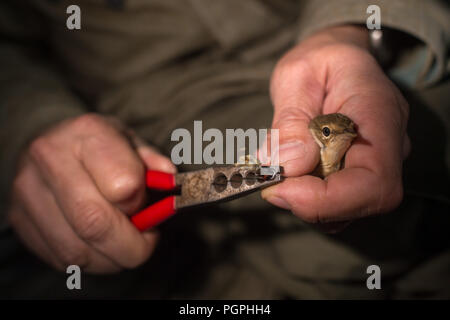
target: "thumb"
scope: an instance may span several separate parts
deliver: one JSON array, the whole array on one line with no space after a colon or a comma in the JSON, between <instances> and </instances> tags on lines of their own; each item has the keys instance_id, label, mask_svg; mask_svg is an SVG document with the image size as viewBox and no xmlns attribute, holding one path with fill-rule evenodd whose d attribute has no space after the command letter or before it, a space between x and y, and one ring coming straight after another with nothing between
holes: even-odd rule
<instances>
[{"instance_id":1,"label":"thumb","mask_svg":"<svg viewBox=\"0 0 450 320\"><path fill-rule=\"evenodd\" d=\"M163 155L155 148L146 143L142 138L137 135L134 131L128 130L127 133L139 156L145 165L146 169L151 170L156 170L174 174L178 171L175 166L169 158Z\"/></svg>"},{"instance_id":2,"label":"thumb","mask_svg":"<svg viewBox=\"0 0 450 320\"><path fill-rule=\"evenodd\" d=\"M307 65L298 62L298 53L296 48L283 57L275 68L271 79L270 90L271 99L274 107L274 115L272 125L272 129L279 129L279 164L283 167L285 176L300 176L312 172L319 161L319 148L317 144L309 131L308 126L311 119L321 113L322 103L324 96L323 83L315 79L313 69Z\"/></svg>"},{"instance_id":3,"label":"thumb","mask_svg":"<svg viewBox=\"0 0 450 320\"><path fill-rule=\"evenodd\" d=\"M307 115L297 106L287 107L275 110L274 118L272 127L279 130L279 164L283 167L285 176L300 176L312 172L319 162L319 148L308 128L311 118Z\"/></svg>"},{"instance_id":4,"label":"thumb","mask_svg":"<svg viewBox=\"0 0 450 320\"><path fill-rule=\"evenodd\" d=\"M308 127L311 118L304 113L299 107L285 107L281 110L275 109L274 119L272 127L279 130L279 162L283 169L283 175L287 177L298 177L312 172L317 165L320 157L319 152L319 147L310 133ZM277 191L283 183L263 189L261 194L262 198L275 205L285 209L290 209L291 207L288 202L280 197Z\"/></svg>"}]
</instances>

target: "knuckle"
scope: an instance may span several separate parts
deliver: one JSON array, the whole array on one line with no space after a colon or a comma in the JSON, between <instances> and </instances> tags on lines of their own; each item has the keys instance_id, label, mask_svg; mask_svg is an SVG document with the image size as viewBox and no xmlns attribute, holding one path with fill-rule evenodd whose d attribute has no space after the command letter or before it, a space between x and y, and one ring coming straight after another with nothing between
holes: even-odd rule
<instances>
[{"instance_id":1,"label":"knuckle","mask_svg":"<svg viewBox=\"0 0 450 320\"><path fill-rule=\"evenodd\" d=\"M107 198L114 202L126 200L135 195L139 192L139 190L143 188L143 183L144 179L136 174L128 173L123 173L112 179L112 183L110 183L107 192L108 193Z\"/></svg>"},{"instance_id":2,"label":"knuckle","mask_svg":"<svg viewBox=\"0 0 450 320\"><path fill-rule=\"evenodd\" d=\"M44 136L41 136L32 141L29 147L29 155L34 159L40 161L43 159L45 159L48 155L52 153L52 146L49 140L49 139Z\"/></svg>"},{"instance_id":3,"label":"knuckle","mask_svg":"<svg viewBox=\"0 0 450 320\"><path fill-rule=\"evenodd\" d=\"M318 59L323 59L323 61L329 60L331 56L334 59L338 59L338 61L344 61L348 64L357 64L366 65L367 63L376 64L376 61L370 53L360 47L349 44L337 43L331 43L321 47L316 53Z\"/></svg>"},{"instance_id":4,"label":"knuckle","mask_svg":"<svg viewBox=\"0 0 450 320\"><path fill-rule=\"evenodd\" d=\"M94 130L105 125L105 120L100 115L93 113L87 113L76 118L73 122L73 126L78 130L81 132L90 131Z\"/></svg>"},{"instance_id":5,"label":"knuckle","mask_svg":"<svg viewBox=\"0 0 450 320\"><path fill-rule=\"evenodd\" d=\"M300 108L293 106L291 107L286 107L279 111L278 120L278 121L274 123L274 127L285 128L295 127L299 125L299 121L300 122L308 123L310 121L310 117Z\"/></svg>"},{"instance_id":6,"label":"knuckle","mask_svg":"<svg viewBox=\"0 0 450 320\"><path fill-rule=\"evenodd\" d=\"M278 62L276 66L276 70L292 70L292 68L295 68L295 70L308 68L308 64L306 59L295 51L290 50L292 51L289 51L283 56L281 58Z\"/></svg>"},{"instance_id":7,"label":"knuckle","mask_svg":"<svg viewBox=\"0 0 450 320\"><path fill-rule=\"evenodd\" d=\"M105 240L109 232L111 226L111 222L110 215L98 204L92 201L83 201L76 206L76 210L77 218L74 222L74 226L76 231L80 237L84 240L88 242L101 242Z\"/></svg>"}]
</instances>

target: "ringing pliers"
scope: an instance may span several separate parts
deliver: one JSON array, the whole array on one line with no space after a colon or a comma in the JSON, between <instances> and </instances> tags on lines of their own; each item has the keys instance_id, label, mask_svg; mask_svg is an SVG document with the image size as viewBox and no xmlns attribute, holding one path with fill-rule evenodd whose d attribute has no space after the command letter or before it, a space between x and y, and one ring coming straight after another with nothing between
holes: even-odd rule
<instances>
[{"instance_id":1,"label":"ringing pliers","mask_svg":"<svg viewBox=\"0 0 450 320\"><path fill-rule=\"evenodd\" d=\"M213 166L205 169L175 174L175 175L158 171L150 170L146 172L146 184L149 189L165 191L174 191L178 189L180 193L179 195L171 195L149 206L131 217L131 221L139 230L143 231L149 228L156 226L171 216L180 209L193 206L224 201L228 201L248 194L259 189L281 182L283 178L281 174L282 167L274 166L264 166L257 164L237 164L233 165Z\"/></svg>"}]
</instances>

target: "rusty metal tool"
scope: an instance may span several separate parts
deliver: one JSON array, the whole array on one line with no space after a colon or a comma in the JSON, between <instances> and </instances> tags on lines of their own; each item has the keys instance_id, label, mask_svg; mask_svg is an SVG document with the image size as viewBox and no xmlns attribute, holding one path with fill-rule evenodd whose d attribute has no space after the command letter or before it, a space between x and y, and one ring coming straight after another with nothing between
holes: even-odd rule
<instances>
[{"instance_id":1,"label":"rusty metal tool","mask_svg":"<svg viewBox=\"0 0 450 320\"><path fill-rule=\"evenodd\" d=\"M157 171L146 171L146 184L149 189L168 191L180 190L180 195L171 195L153 204L131 217L132 223L141 231L156 226L170 217L180 209L199 205L231 200L248 194L259 189L278 183L282 181L282 167L263 166L258 164L238 164L234 165L213 166L205 169L175 174L175 175Z\"/></svg>"}]
</instances>

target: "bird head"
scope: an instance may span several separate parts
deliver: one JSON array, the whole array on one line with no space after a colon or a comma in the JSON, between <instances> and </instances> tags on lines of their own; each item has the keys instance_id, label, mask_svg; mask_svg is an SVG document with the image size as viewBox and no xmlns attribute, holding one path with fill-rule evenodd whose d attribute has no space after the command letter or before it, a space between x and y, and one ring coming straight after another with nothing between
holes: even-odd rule
<instances>
[{"instance_id":1,"label":"bird head","mask_svg":"<svg viewBox=\"0 0 450 320\"><path fill-rule=\"evenodd\" d=\"M330 168L329 172L339 170L341 160L350 146L353 140L357 135L354 123L351 119L344 115L339 113L333 113L335 114L320 115L311 120L309 127L310 132L321 149L321 158L322 166L326 168ZM336 168L332 170L331 168Z\"/></svg>"}]
</instances>

